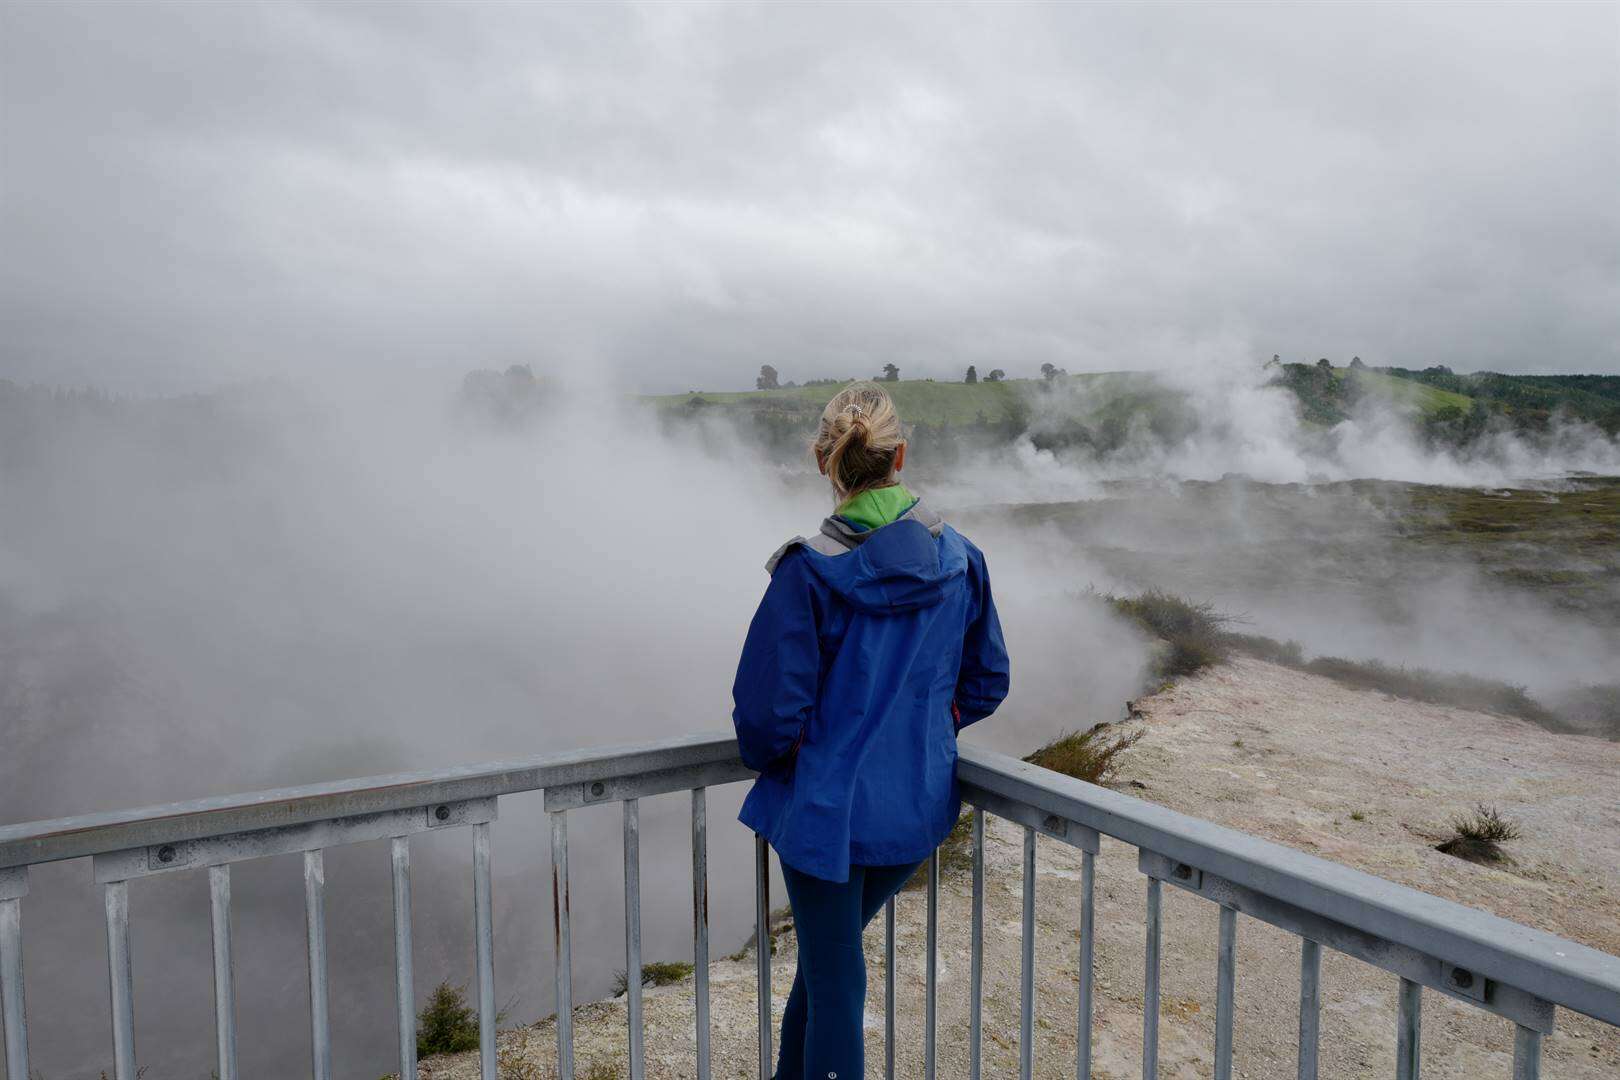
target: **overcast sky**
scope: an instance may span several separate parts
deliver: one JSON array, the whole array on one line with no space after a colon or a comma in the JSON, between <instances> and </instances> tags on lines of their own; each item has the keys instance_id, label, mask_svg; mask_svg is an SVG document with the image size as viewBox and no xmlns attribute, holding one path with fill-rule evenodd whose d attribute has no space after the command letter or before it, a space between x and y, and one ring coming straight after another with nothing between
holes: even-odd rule
<instances>
[{"instance_id":1,"label":"overcast sky","mask_svg":"<svg viewBox=\"0 0 1620 1080\"><path fill-rule=\"evenodd\" d=\"M747 386L762 361L791 378L869 374L891 359L908 374L955 375L969 362L1025 374L1047 360L1075 370L1205 363L1249 354L1502 370L1620 371L1620 5L965 6L773 5L476 5L0 3L0 378L171 392L272 373L306 380L407 368L446 374L516 362L615 373L644 390Z\"/></svg>"}]
</instances>

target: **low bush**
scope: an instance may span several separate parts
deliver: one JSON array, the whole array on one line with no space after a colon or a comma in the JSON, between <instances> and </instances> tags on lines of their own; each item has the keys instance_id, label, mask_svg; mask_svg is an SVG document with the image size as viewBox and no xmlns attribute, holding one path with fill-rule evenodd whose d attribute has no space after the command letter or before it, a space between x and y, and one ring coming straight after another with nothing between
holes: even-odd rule
<instances>
[{"instance_id":1,"label":"low bush","mask_svg":"<svg viewBox=\"0 0 1620 1080\"><path fill-rule=\"evenodd\" d=\"M1083 732L1076 731L1060 736L1022 760L1094 784L1105 784L1116 777L1119 765L1119 755L1140 741L1142 731L1116 735L1110 733L1111 725L1101 724Z\"/></svg>"},{"instance_id":2,"label":"low bush","mask_svg":"<svg viewBox=\"0 0 1620 1080\"><path fill-rule=\"evenodd\" d=\"M1190 601L1153 588L1134 596L1105 595L1103 599L1115 610L1164 643L1152 663L1151 676L1160 683L1191 674L1228 659L1235 652L1324 677L1357 689L1375 690L1408 699L1517 717L1554 731L1596 733L1620 739L1620 685L1586 687L1560 703L1568 718L1539 703L1523 686L1461 673L1449 673L1329 656L1307 659L1300 643L1230 630L1237 618L1217 612L1211 604Z\"/></svg>"},{"instance_id":3,"label":"low bush","mask_svg":"<svg viewBox=\"0 0 1620 1080\"><path fill-rule=\"evenodd\" d=\"M1217 612L1211 604L1190 601L1156 589L1150 589L1134 596L1105 595L1103 599L1117 612L1166 644L1153 660L1153 674L1160 682L1192 674L1228 659L1232 647L1225 629L1232 618Z\"/></svg>"},{"instance_id":4,"label":"low bush","mask_svg":"<svg viewBox=\"0 0 1620 1080\"><path fill-rule=\"evenodd\" d=\"M941 878L949 872L962 872L972 868L972 812L963 813L938 848ZM926 860L903 887L903 892L925 888L927 883L927 865Z\"/></svg>"},{"instance_id":5,"label":"low bush","mask_svg":"<svg viewBox=\"0 0 1620 1080\"><path fill-rule=\"evenodd\" d=\"M1582 686L1566 692L1556 700L1558 712L1575 728L1584 733L1595 734L1613 740L1620 740L1620 684L1609 683Z\"/></svg>"},{"instance_id":6,"label":"low bush","mask_svg":"<svg viewBox=\"0 0 1620 1080\"><path fill-rule=\"evenodd\" d=\"M682 981L693 974L693 964L687 962L652 962L642 964L642 983L643 987L668 985ZM627 971L620 971L616 973L613 995L617 997L626 994L628 989Z\"/></svg>"},{"instance_id":7,"label":"low bush","mask_svg":"<svg viewBox=\"0 0 1620 1080\"><path fill-rule=\"evenodd\" d=\"M1375 660L1359 661L1323 655L1297 666L1306 672L1324 676L1351 687L1381 691L1399 697L1479 711L1515 716L1554 730L1567 730L1567 726L1552 712L1534 700L1522 686L1460 673L1445 673L1419 668L1394 667Z\"/></svg>"},{"instance_id":8,"label":"low bush","mask_svg":"<svg viewBox=\"0 0 1620 1080\"><path fill-rule=\"evenodd\" d=\"M1472 813L1460 815L1451 821L1452 835L1435 847L1437 851L1475 863L1497 863L1507 858L1499 844L1521 838L1522 834L1520 827L1494 807L1479 803Z\"/></svg>"},{"instance_id":9,"label":"low bush","mask_svg":"<svg viewBox=\"0 0 1620 1080\"><path fill-rule=\"evenodd\" d=\"M437 1054L453 1053L475 1050L479 1047L479 1025L477 1011L466 1003L465 988L444 981L437 986L418 1016L417 1037L417 1057L422 1058Z\"/></svg>"}]
</instances>

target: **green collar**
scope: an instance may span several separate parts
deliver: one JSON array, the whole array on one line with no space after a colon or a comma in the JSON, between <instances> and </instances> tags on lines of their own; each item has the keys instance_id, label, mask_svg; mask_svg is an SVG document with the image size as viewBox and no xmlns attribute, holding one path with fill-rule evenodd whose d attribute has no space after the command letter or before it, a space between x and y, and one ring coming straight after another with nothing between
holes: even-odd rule
<instances>
[{"instance_id":1,"label":"green collar","mask_svg":"<svg viewBox=\"0 0 1620 1080\"><path fill-rule=\"evenodd\" d=\"M866 490L845 501L836 509L835 514L867 530L875 529L893 522L908 511L918 501L903 485L896 483L888 486Z\"/></svg>"}]
</instances>

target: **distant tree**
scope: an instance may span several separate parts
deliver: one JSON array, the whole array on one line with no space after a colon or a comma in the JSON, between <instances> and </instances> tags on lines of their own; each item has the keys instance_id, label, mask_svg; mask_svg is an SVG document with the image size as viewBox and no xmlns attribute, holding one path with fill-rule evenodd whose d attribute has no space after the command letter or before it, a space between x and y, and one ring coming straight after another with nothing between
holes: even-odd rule
<instances>
[{"instance_id":1,"label":"distant tree","mask_svg":"<svg viewBox=\"0 0 1620 1080\"><path fill-rule=\"evenodd\" d=\"M1262 367L1268 369L1272 367L1282 367L1282 362L1279 354L1273 354L1272 358Z\"/></svg>"},{"instance_id":2,"label":"distant tree","mask_svg":"<svg viewBox=\"0 0 1620 1080\"><path fill-rule=\"evenodd\" d=\"M1040 370L1043 376L1046 380L1051 381L1061 375L1066 374L1066 371L1050 363L1042 363Z\"/></svg>"},{"instance_id":3,"label":"distant tree","mask_svg":"<svg viewBox=\"0 0 1620 1080\"><path fill-rule=\"evenodd\" d=\"M1331 370L1332 366L1330 362L1327 358L1322 358L1317 361L1316 366L1321 369Z\"/></svg>"},{"instance_id":4,"label":"distant tree","mask_svg":"<svg viewBox=\"0 0 1620 1080\"><path fill-rule=\"evenodd\" d=\"M882 374L877 381L895 382L899 382L899 369L894 363L889 363L884 365Z\"/></svg>"},{"instance_id":5,"label":"distant tree","mask_svg":"<svg viewBox=\"0 0 1620 1080\"><path fill-rule=\"evenodd\" d=\"M1449 367L1442 365L1436 365L1422 370L1424 374L1442 375L1449 376L1455 374Z\"/></svg>"},{"instance_id":6,"label":"distant tree","mask_svg":"<svg viewBox=\"0 0 1620 1080\"><path fill-rule=\"evenodd\" d=\"M469 372L463 379L461 391L461 406L468 416L516 427L530 423L536 418L548 399L547 388L527 364L512 364L503 372L484 370Z\"/></svg>"},{"instance_id":7,"label":"distant tree","mask_svg":"<svg viewBox=\"0 0 1620 1080\"><path fill-rule=\"evenodd\" d=\"M778 371L772 366L768 364L761 366L759 375L756 379L756 389L766 390L779 388Z\"/></svg>"},{"instance_id":8,"label":"distant tree","mask_svg":"<svg viewBox=\"0 0 1620 1080\"><path fill-rule=\"evenodd\" d=\"M1362 369L1366 366L1358 355L1352 358L1349 367L1352 369Z\"/></svg>"},{"instance_id":9,"label":"distant tree","mask_svg":"<svg viewBox=\"0 0 1620 1080\"><path fill-rule=\"evenodd\" d=\"M1004 370L998 368L991 371L985 378L985 382L1000 382L1005 378L1005 374Z\"/></svg>"},{"instance_id":10,"label":"distant tree","mask_svg":"<svg viewBox=\"0 0 1620 1080\"><path fill-rule=\"evenodd\" d=\"M967 369L964 380L965 384L974 384L978 383L979 379L974 365L970 365Z\"/></svg>"}]
</instances>

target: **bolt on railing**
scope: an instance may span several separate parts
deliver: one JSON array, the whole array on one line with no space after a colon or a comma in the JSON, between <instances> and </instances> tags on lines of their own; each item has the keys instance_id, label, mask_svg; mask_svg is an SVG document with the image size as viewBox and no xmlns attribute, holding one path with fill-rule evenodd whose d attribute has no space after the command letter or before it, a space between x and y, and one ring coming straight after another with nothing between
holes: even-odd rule
<instances>
[{"instance_id":1,"label":"bolt on railing","mask_svg":"<svg viewBox=\"0 0 1620 1080\"><path fill-rule=\"evenodd\" d=\"M324 850L373 839L391 841L399 1075L415 1076L415 1011L411 936L410 837L433 829L471 827L474 847L473 895L481 1076L496 1077L490 834L500 795L543 789L551 833L558 1077L573 1078L572 920L568 860L568 811L618 801L623 812L627 1047L630 1080L644 1080L640 872L640 798L689 790L691 799L696 1076L711 1078L706 788L748 778L731 737L703 736L646 745L322 785L0 828L0 1010L9 1078L29 1077L21 921L29 865L88 856L105 898L115 1077L136 1080L128 883L154 875L207 868L210 893L217 1069L221 1080L238 1076L231 929L231 865L276 854L303 853L313 1075L332 1076L326 962ZM1156 1078L1164 884L1218 904L1214 1077L1231 1080L1240 913L1300 937L1298 1077L1313 1080L1318 1074L1323 945L1398 976L1397 1077L1416 1080L1420 1055L1422 993L1427 988L1514 1022L1514 1080L1538 1078L1542 1043L1559 1005L1620 1027L1620 959L1354 870L971 746L962 746L957 776L972 815L968 1068L972 1080L982 1077L986 813L1022 827L1018 1069L1021 1080L1034 1076L1036 841L1057 840L1081 852L1076 1077L1090 1078L1095 1000L1095 864L1103 834L1135 847L1146 887L1142 1073ZM755 940L759 1077L771 1075L773 1046L769 855L764 839L755 838ZM938 1069L939 857L927 864L923 1074L933 1080ZM884 1074L896 1076L895 906L891 899L884 914Z\"/></svg>"}]
</instances>

